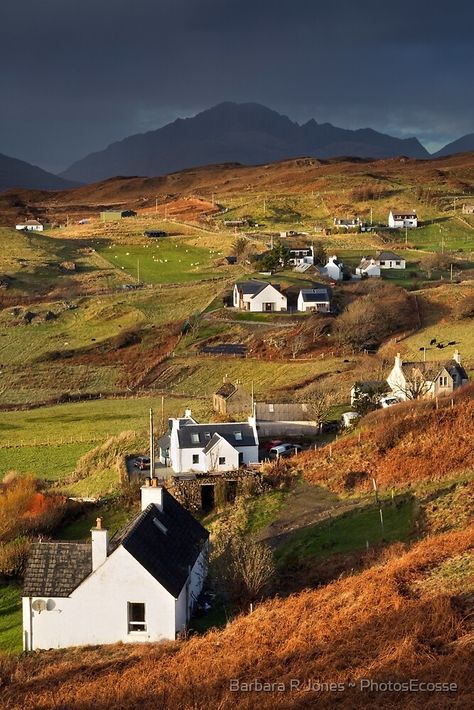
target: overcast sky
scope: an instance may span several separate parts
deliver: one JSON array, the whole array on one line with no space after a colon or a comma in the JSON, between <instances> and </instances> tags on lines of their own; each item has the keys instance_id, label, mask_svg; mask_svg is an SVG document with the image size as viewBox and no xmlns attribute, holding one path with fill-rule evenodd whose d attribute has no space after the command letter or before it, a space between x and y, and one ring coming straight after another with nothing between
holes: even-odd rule
<instances>
[{"instance_id":1,"label":"overcast sky","mask_svg":"<svg viewBox=\"0 0 474 710\"><path fill-rule=\"evenodd\" d=\"M84 155L134 133L155 129L178 117L187 117L224 100L260 102L300 122L313 118L347 128L372 127L401 137L416 135L431 150L474 130L474 0L399 0L390 3L379 0L157 0L0 0L0 151L57 172Z\"/></svg>"}]
</instances>

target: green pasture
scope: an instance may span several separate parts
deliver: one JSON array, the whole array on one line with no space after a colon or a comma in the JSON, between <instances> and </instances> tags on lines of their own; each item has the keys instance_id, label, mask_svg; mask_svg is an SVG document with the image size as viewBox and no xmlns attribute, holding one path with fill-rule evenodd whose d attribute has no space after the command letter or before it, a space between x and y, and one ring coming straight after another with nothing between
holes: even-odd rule
<instances>
[{"instance_id":1,"label":"green pasture","mask_svg":"<svg viewBox=\"0 0 474 710\"><path fill-rule=\"evenodd\" d=\"M167 283L186 283L206 279L222 277L228 275L228 267L214 265L214 261L225 256L225 248L221 251L215 248L196 247L189 244L181 237L173 238L167 237L150 240L148 244L131 244L127 245L119 244L103 244L98 249L99 253L116 268L123 270L138 281L152 284Z\"/></svg>"}]
</instances>

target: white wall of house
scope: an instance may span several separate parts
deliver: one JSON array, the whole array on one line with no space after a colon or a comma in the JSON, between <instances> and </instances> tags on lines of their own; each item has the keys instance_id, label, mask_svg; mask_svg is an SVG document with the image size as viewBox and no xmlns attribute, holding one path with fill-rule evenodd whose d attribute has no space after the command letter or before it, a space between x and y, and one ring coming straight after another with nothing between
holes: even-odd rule
<instances>
[{"instance_id":1,"label":"white wall of house","mask_svg":"<svg viewBox=\"0 0 474 710\"><path fill-rule=\"evenodd\" d=\"M411 217L397 218L400 216L390 211L388 220L388 224L389 228L417 228L418 224L418 220L416 216Z\"/></svg>"},{"instance_id":2,"label":"white wall of house","mask_svg":"<svg viewBox=\"0 0 474 710\"><path fill-rule=\"evenodd\" d=\"M118 547L103 564L66 598L46 598L49 610L40 612L30 611L30 599L23 598L23 628L29 650L100 644L157 641L164 639L174 639L176 634L175 599L122 547ZM128 602L145 602L146 631L128 631ZM32 630L31 637L30 618Z\"/></svg>"},{"instance_id":3,"label":"white wall of house","mask_svg":"<svg viewBox=\"0 0 474 710\"><path fill-rule=\"evenodd\" d=\"M267 287L253 297L249 302L250 306L249 310L252 312L264 312L269 310L278 312L281 311L286 311L287 307L287 298L271 285L269 284Z\"/></svg>"},{"instance_id":4,"label":"white wall of house","mask_svg":"<svg viewBox=\"0 0 474 710\"><path fill-rule=\"evenodd\" d=\"M21 230L25 229L28 231L41 231L45 230L43 224L17 224L16 226L16 230Z\"/></svg>"},{"instance_id":5,"label":"white wall of house","mask_svg":"<svg viewBox=\"0 0 474 710\"><path fill-rule=\"evenodd\" d=\"M378 259L376 263L382 269L406 269L406 260L401 258L396 259L388 259L382 260Z\"/></svg>"},{"instance_id":6,"label":"white wall of house","mask_svg":"<svg viewBox=\"0 0 474 710\"><path fill-rule=\"evenodd\" d=\"M337 258L336 256L331 256L333 257L329 257L327 264L320 270L323 274L334 280L342 280L343 276L343 271L342 264L336 264Z\"/></svg>"},{"instance_id":7,"label":"white wall of house","mask_svg":"<svg viewBox=\"0 0 474 710\"><path fill-rule=\"evenodd\" d=\"M356 270L356 274L361 276L365 275L370 278L376 278L381 276L381 270L379 265L373 259L370 264L363 268L357 267Z\"/></svg>"},{"instance_id":8,"label":"white wall of house","mask_svg":"<svg viewBox=\"0 0 474 710\"><path fill-rule=\"evenodd\" d=\"M326 313L330 311L330 304L326 301L304 301L301 291L298 296L297 305L297 310L301 312L311 311L326 312Z\"/></svg>"},{"instance_id":9,"label":"white wall of house","mask_svg":"<svg viewBox=\"0 0 474 710\"><path fill-rule=\"evenodd\" d=\"M239 468L239 451L226 440L221 437L208 452L202 454L205 460L206 471L224 472L230 470L235 470Z\"/></svg>"}]
</instances>

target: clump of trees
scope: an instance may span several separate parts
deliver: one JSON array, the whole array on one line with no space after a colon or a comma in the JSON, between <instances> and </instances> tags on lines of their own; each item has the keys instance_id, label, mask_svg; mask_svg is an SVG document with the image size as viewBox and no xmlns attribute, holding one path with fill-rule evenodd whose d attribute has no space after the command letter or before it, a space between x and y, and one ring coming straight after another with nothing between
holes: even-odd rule
<instances>
[{"instance_id":1,"label":"clump of trees","mask_svg":"<svg viewBox=\"0 0 474 710\"><path fill-rule=\"evenodd\" d=\"M457 305L456 314L459 319L466 319L474 317L474 292L469 293L462 298Z\"/></svg>"},{"instance_id":2,"label":"clump of trees","mask_svg":"<svg viewBox=\"0 0 474 710\"><path fill-rule=\"evenodd\" d=\"M260 259L258 263L260 270L271 271L276 271L280 269L284 269L288 264L290 257L290 252L288 248L280 243L278 243Z\"/></svg>"},{"instance_id":3,"label":"clump of trees","mask_svg":"<svg viewBox=\"0 0 474 710\"><path fill-rule=\"evenodd\" d=\"M334 335L338 343L360 351L371 348L376 348L387 338L393 334L412 327L414 306L413 297L402 288L389 284L378 283L369 286L369 291L348 305L345 311L337 318L334 328Z\"/></svg>"}]
</instances>

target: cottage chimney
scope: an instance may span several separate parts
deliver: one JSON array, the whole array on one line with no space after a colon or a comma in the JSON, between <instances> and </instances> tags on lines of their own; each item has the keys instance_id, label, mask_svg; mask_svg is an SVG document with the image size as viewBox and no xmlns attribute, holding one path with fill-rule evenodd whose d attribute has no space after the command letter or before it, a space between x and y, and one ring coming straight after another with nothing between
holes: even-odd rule
<instances>
[{"instance_id":1,"label":"cottage chimney","mask_svg":"<svg viewBox=\"0 0 474 710\"><path fill-rule=\"evenodd\" d=\"M461 359L461 355L458 349L457 349L454 351L453 358L460 366L462 362Z\"/></svg>"},{"instance_id":2,"label":"cottage chimney","mask_svg":"<svg viewBox=\"0 0 474 710\"><path fill-rule=\"evenodd\" d=\"M91 529L92 555L92 570L94 571L106 561L108 550L108 530L102 527L102 518L98 517L96 520L96 526Z\"/></svg>"},{"instance_id":3,"label":"cottage chimney","mask_svg":"<svg viewBox=\"0 0 474 710\"><path fill-rule=\"evenodd\" d=\"M158 479L154 478L149 479L147 478L144 486L141 487L141 511L145 510L150 504L154 504L161 510L163 510L163 487L158 484Z\"/></svg>"},{"instance_id":4,"label":"cottage chimney","mask_svg":"<svg viewBox=\"0 0 474 710\"><path fill-rule=\"evenodd\" d=\"M402 358L400 353L397 353L395 357L395 366L399 367L401 368L403 363Z\"/></svg>"},{"instance_id":5,"label":"cottage chimney","mask_svg":"<svg viewBox=\"0 0 474 710\"><path fill-rule=\"evenodd\" d=\"M185 410L185 417L187 418L191 418L192 416L192 410L188 408L186 409Z\"/></svg>"}]
</instances>

